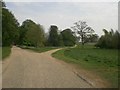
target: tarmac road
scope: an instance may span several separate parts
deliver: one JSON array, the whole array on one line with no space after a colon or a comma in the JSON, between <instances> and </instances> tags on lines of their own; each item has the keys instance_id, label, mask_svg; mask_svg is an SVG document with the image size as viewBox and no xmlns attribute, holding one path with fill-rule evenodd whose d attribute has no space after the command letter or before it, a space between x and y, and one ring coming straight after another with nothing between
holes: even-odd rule
<instances>
[{"instance_id":1,"label":"tarmac road","mask_svg":"<svg viewBox=\"0 0 120 90\"><path fill-rule=\"evenodd\" d=\"M2 87L5 88L91 88L92 86L82 79L77 76L73 71L69 69L64 65L57 60L52 57L51 54L56 51L59 49L57 49L53 50L42 53L38 53L27 50L21 49L17 47L13 46L11 56L5 60L5 62L3 62L3 66L2 83Z\"/></svg>"}]
</instances>

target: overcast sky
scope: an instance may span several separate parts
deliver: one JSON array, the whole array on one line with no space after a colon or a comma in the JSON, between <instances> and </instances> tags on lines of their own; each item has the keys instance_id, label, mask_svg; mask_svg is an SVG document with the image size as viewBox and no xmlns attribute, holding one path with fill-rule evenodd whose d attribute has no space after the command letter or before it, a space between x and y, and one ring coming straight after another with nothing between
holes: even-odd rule
<instances>
[{"instance_id":1,"label":"overcast sky","mask_svg":"<svg viewBox=\"0 0 120 90\"><path fill-rule=\"evenodd\" d=\"M62 30L68 28L69 28L74 25L73 24L73 23L80 20L86 21L88 25L92 27L95 31L97 34L102 35L103 33L102 29L104 28L110 30L112 27L114 30L118 29L118 3L116 2L6 2L7 9L8 7L11 12L12 12L17 19L20 24L25 20L28 19L30 19L37 23L38 23L44 26L46 32L49 29L50 25L57 25L61 31Z\"/></svg>"}]
</instances>

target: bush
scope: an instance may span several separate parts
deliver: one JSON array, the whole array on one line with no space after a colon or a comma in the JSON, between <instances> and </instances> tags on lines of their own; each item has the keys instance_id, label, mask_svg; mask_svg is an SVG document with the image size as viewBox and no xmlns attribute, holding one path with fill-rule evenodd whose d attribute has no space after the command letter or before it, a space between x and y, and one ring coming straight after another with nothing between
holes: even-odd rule
<instances>
[{"instance_id":1,"label":"bush","mask_svg":"<svg viewBox=\"0 0 120 90\"><path fill-rule=\"evenodd\" d=\"M118 31L114 32L111 28L111 30L109 33L107 30L103 29L103 30L105 34L100 37L100 38L95 46L101 48L106 48L119 49L120 47L120 33Z\"/></svg>"}]
</instances>

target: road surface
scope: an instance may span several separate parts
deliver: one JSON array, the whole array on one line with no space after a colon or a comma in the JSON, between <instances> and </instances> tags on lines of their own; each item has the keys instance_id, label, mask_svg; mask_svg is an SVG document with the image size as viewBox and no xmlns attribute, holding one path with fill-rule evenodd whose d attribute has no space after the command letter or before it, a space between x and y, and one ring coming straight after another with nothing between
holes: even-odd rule
<instances>
[{"instance_id":1,"label":"road surface","mask_svg":"<svg viewBox=\"0 0 120 90\"><path fill-rule=\"evenodd\" d=\"M57 60L50 55L58 49L49 51L42 53L38 53L27 50L21 49L17 47L14 46L12 49L12 52L9 58L6 59L4 63L3 61L3 68L2 83L2 87L5 88L88 88L92 87L91 85L84 80L79 77L71 70L67 68L68 67L64 65Z\"/></svg>"}]
</instances>

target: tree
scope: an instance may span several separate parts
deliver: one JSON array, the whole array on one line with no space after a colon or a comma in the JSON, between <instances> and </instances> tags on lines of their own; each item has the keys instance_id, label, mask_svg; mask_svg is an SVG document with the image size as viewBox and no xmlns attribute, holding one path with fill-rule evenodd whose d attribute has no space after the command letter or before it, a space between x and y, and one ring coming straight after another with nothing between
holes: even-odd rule
<instances>
[{"instance_id":1,"label":"tree","mask_svg":"<svg viewBox=\"0 0 120 90\"><path fill-rule=\"evenodd\" d=\"M58 40L59 46L64 46L63 37L61 33L60 33L58 37Z\"/></svg>"},{"instance_id":2,"label":"tree","mask_svg":"<svg viewBox=\"0 0 120 90\"><path fill-rule=\"evenodd\" d=\"M112 48L120 49L120 33L117 31L115 31L112 37Z\"/></svg>"},{"instance_id":3,"label":"tree","mask_svg":"<svg viewBox=\"0 0 120 90\"><path fill-rule=\"evenodd\" d=\"M16 44L18 40L19 35L18 28L19 24L14 16L9 10L5 8L5 3L2 8L2 45L5 46L9 46L13 44Z\"/></svg>"},{"instance_id":4,"label":"tree","mask_svg":"<svg viewBox=\"0 0 120 90\"><path fill-rule=\"evenodd\" d=\"M75 45L76 41L76 39L74 35L73 34L71 29L66 29L61 32L61 33L63 40L64 45L67 46L71 46Z\"/></svg>"},{"instance_id":5,"label":"tree","mask_svg":"<svg viewBox=\"0 0 120 90\"><path fill-rule=\"evenodd\" d=\"M0 46L2 46L2 1L0 1Z\"/></svg>"},{"instance_id":6,"label":"tree","mask_svg":"<svg viewBox=\"0 0 120 90\"><path fill-rule=\"evenodd\" d=\"M98 41L98 37L100 37L96 34L89 34L91 35L87 35L84 40L86 44L88 42L92 43L96 43Z\"/></svg>"},{"instance_id":7,"label":"tree","mask_svg":"<svg viewBox=\"0 0 120 90\"><path fill-rule=\"evenodd\" d=\"M93 29L86 24L86 22L82 21L80 21L75 23L74 22L75 26L71 27L75 32L78 36L79 34L79 36L81 40L83 46L85 42L85 37L87 37L87 35L91 34L95 31Z\"/></svg>"},{"instance_id":8,"label":"tree","mask_svg":"<svg viewBox=\"0 0 120 90\"><path fill-rule=\"evenodd\" d=\"M54 25L53 24L50 28L48 40L49 45L52 46L59 46L59 40L58 42L59 38L58 31L58 27Z\"/></svg>"},{"instance_id":9,"label":"tree","mask_svg":"<svg viewBox=\"0 0 120 90\"><path fill-rule=\"evenodd\" d=\"M104 48L112 48L116 49L120 48L119 45L120 47L120 41L119 43L120 39L120 33L118 31L114 32L112 28L111 31L108 32L106 29L103 29L104 35L102 35L95 46L97 47Z\"/></svg>"},{"instance_id":10,"label":"tree","mask_svg":"<svg viewBox=\"0 0 120 90\"><path fill-rule=\"evenodd\" d=\"M39 47L44 46L44 37L45 39L44 35L44 31L41 25L37 24L31 20L27 19L28 20L25 20L21 26L20 32L20 36L19 40L20 44L27 45L28 46L32 46Z\"/></svg>"},{"instance_id":11,"label":"tree","mask_svg":"<svg viewBox=\"0 0 120 90\"><path fill-rule=\"evenodd\" d=\"M0 8L3 9L1 8L6 7L6 5L4 1L2 0L0 2Z\"/></svg>"},{"instance_id":12,"label":"tree","mask_svg":"<svg viewBox=\"0 0 120 90\"><path fill-rule=\"evenodd\" d=\"M44 28L42 25L38 24L37 24L40 30L40 34L41 33L39 42L41 42L41 46L45 46L46 40L46 38Z\"/></svg>"},{"instance_id":13,"label":"tree","mask_svg":"<svg viewBox=\"0 0 120 90\"><path fill-rule=\"evenodd\" d=\"M0 2L2 5L2 7L6 7L6 6L5 2L1 1Z\"/></svg>"},{"instance_id":14,"label":"tree","mask_svg":"<svg viewBox=\"0 0 120 90\"><path fill-rule=\"evenodd\" d=\"M24 45L25 43L25 39L26 39L25 35L26 35L28 29L27 28L27 22L25 20L20 27L19 33L20 33L19 41L19 45Z\"/></svg>"}]
</instances>

